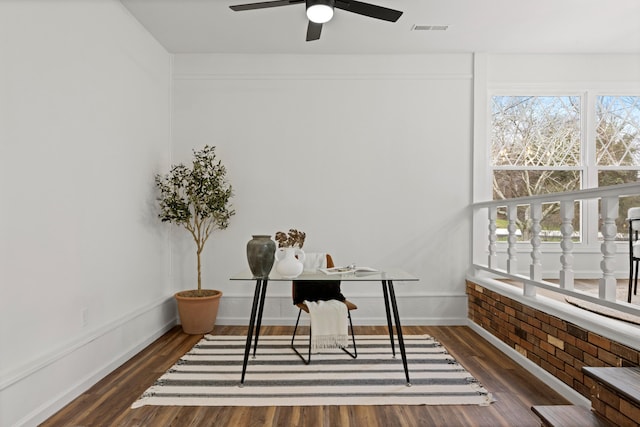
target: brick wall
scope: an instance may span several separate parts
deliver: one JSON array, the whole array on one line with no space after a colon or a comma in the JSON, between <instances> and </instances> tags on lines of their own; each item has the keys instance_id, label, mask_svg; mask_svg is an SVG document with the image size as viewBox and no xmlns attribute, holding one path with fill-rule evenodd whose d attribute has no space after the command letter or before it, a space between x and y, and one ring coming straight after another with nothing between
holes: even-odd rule
<instances>
[{"instance_id":1,"label":"brick wall","mask_svg":"<svg viewBox=\"0 0 640 427\"><path fill-rule=\"evenodd\" d=\"M587 366L599 367L608 366L638 366L639 362L640 352L561 319L530 307L472 282L467 281L468 309L468 317L503 342L587 398L591 398L591 390L595 385L592 380L583 374L582 367Z\"/></svg>"},{"instance_id":2,"label":"brick wall","mask_svg":"<svg viewBox=\"0 0 640 427\"><path fill-rule=\"evenodd\" d=\"M617 426L624 427L636 427L640 424L635 420L640 420L640 407L634 402L629 400L626 396L622 396L619 392L599 383L593 385L591 401L593 410L597 413Z\"/></svg>"}]
</instances>

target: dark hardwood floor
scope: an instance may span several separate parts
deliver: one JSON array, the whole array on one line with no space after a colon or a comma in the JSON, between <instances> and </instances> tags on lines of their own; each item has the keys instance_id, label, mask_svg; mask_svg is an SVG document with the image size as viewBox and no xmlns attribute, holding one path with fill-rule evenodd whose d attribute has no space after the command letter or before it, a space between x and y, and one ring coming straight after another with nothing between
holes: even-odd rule
<instances>
[{"instance_id":1,"label":"dark hardwood floor","mask_svg":"<svg viewBox=\"0 0 640 427\"><path fill-rule=\"evenodd\" d=\"M372 427L411 426L540 426L540 422L530 409L532 405L567 404L566 400L522 368L470 329L462 326L404 326L404 334L428 334L438 339L460 363L478 379L493 395L495 402L488 406L453 405L449 406L326 406L286 407L191 407L147 406L130 410L131 404L158 378L202 337L183 334L179 326L173 329L98 383L42 424L44 426L275 426L359 426ZM246 326L216 326L214 333L224 335L246 334ZM269 335L290 334L293 328L278 326L263 326L260 334ZM356 327L356 334L386 334L386 327Z\"/></svg>"}]
</instances>

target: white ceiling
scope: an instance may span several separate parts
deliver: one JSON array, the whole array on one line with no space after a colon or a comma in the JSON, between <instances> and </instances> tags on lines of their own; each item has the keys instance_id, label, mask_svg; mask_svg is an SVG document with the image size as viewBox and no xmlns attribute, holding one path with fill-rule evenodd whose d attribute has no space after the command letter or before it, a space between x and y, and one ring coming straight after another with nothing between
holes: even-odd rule
<instances>
[{"instance_id":1,"label":"white ceiling","mask_svg":"<svg viewBox=\"0 0 640 427\"><path fill-rule=\"evenodd\" d=\"M323 27L321 40L305 42L307 22L304 3L274 8L236 12L230 10L229 5L255 2L259 0L120 0L124 5L169 52L176 53L238 53L359 54L398 53L405 54L486 52L491 53L640 53L640 0L370 0L374 4L405 12L395 24L336 9L334 18ZM415 26L449 25L447 31L416 31L411 29Z\"/></svg>"}]
</instances>

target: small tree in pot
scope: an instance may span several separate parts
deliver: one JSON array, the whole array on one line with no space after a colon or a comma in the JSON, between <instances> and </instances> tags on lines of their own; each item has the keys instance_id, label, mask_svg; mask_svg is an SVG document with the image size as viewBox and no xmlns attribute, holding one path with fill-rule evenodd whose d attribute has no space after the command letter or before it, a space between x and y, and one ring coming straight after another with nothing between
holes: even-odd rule
<instances>
[{"instance_id":1,"label":"small tree in pot","mask_svg":"<svg viewBox=\"0 0 640 427\"><path fill-rule=\"evenodd\" d=\"M231 217L235 214L230 201L233 195L232 187L226 180L226 169L216 157L215 147L206 145L201 151L193 150L194 157L191 168L181 164L172 166L168 174L155 176L155 181L160 193L158 200L160 208L159 218L164 222L168 222L185 228L191 235L196 245L197 265L197 289L179 292L175 296L177 301L181 321L184 331L191 334L208 333L214 328L221 291L202 289L201 268L201 254L208 239L215 230L227 229Z\"/></svg>"}]
</instances>

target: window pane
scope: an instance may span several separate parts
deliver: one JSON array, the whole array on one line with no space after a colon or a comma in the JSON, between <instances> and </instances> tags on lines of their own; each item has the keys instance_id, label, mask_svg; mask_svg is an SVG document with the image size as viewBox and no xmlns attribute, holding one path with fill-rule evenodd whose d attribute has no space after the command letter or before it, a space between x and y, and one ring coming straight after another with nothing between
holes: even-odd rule
<instances>
[{"instance_id":1,"label":"window pane","mask_svg":"<svg viewBox=\"0 0 640 427\"><path fill-rule=\"evenodd\" d=\"M562 223L560 215L560 203L553 203L551 204L543 204L542 207L543 218L541 222L542 230L540 234L541 240L547 242L554 241L558 242L562 240L562 235L560 231ZM581 241L581 220L581 202L574 202L574 216L572 220L573 233L571 239L572 241L577 242Z\"/></svg>"},{"instance_id":2,"label":"window pane","mask_svg":"<svg viewBox=\"0 0 640 427\"><path fill-rule=\"evenodd\" d=\"M547 203L542 205L542 213L540 239L544 242L558 242L562 240L561 228L562 222L560 215L560 203ZM530 205L517 206L516 235L518 241L530 241L532 237L531 229L532 223L530 209ZM508 236L508 220L506 208L499 208L497 212L497 236L499 241L506 241ZM575 201L574 208L574 216L572 220L573 232L571 240L575 242L581 241L581 226L580 228L581 204Z\"/></svg>"},{"instance_id":3,"label":"window pane","mask_svg":"<svg viewBox=\"0 0 640 427\"><path fill-rule=\"evenodd\" d=\"M499 200L534 195L576 190L580 189L580 171L524 170L494 170L493 175L494 200ZM551 203L542 205L542 217L541 221L542 231L540 236L543 241L561 241L560 229L561 221L559 212L560 208L559 203ZM518 206L517 213L518 240L527 241L531 239L530 229L531 223L529 206ZM580 228L580 205L576 202L575 215L573 220L574 234L572 240L581 241ZM498 227L504 226L505 230L500 230L499 236L500 240L506 240L506 236L503 236L506 231L506 211L503 209L498 211L499 217Z\"/></svg>"},{"instance_id":4,"label":"window pane","mask_svg":"<svg viewBox=\"0 0 640 427\"><path fill-rule=\"evenodd\" d=\"M601 166L640 166L640 96L599 96L596 102L596 152L597 164Z\"/></svg>"},{"instance_id":5,"label":"window pane","mask_svg":"<svg viewBox=\"0 0 640 427\"><path fill-rule=\"evenodd\" d=\"M598 186L601 187L622 184L640 182L640 170L600 170L598 173Z\"/></svg>"},{"instance_id":6,"label":"window pane","mask_svg":"<svg viewBox=\"0 0 640 427\"><path fill-rule=\"evenodd\" d=\"M580 171L527 170L493 170L493 199L495 200L544 194L567 191L572 191L580 189Z\"/></svg>"},{"instance_id":7,"label":"window pane","mask_svg":"<svg viewBox=\"0 0 640 427\"><path fill-rule=\"evenodd\" d=\"M580 127L580 97L574 96L494 96L492 100L492 165L497 166L579 166L581 158Z\"/></svg>"}]
</instances>

